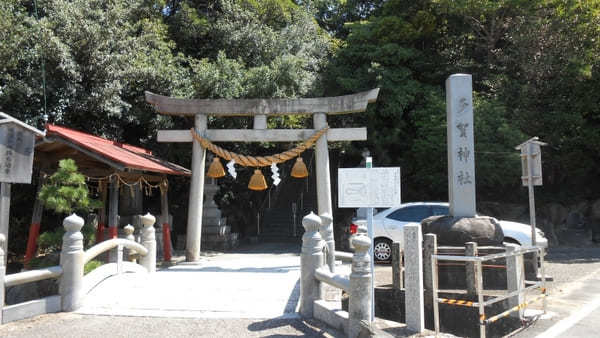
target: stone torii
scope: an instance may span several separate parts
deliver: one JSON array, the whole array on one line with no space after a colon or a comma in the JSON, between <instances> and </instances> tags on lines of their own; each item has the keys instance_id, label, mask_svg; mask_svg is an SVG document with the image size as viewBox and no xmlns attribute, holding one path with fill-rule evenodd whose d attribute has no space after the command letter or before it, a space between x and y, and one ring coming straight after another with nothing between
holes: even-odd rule
<instances>
[{"instance_id":1,"label":"stone torii","mask_svg":"<svg viewBox=\"0 0 600 338\"><path fill-rule=\"evenodd\" d=\"M379 91L377 87L376 89L349 95L333 97L293 99L186 99L166 97L149 92L145 93L146 101L154 106L159 113L168 115L195 116L195 130L197 134L214 142L286 142L303 141L319 130L327 126L327 114L340 114L364 112L368 104L376 101ZM193 137L189 130L158 130L157 142L193 142L192 176L189 200L186 246L186 261L194 262L199 260L200 252L206 150ZM333 237L332 206L328 146L328 141L358 141L367 139L367 131L365 127L359 128L331 128L315 143L318 213L328 220L329 225L322 233L328 247L328 263L333 271L335 249ZM267 117L272 116L294 114L313 114L313 129L267 129ZM253 129L207 129L207 117L210 115L222 117L243 116L254 116Z\"/></svg>"}]
</instances>

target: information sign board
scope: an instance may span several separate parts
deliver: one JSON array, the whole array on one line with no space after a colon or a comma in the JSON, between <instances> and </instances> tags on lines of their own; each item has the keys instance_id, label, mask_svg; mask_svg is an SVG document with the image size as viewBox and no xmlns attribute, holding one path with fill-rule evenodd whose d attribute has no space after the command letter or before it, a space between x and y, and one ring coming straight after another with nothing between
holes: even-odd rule
<instances>
[{"instance_id":1,"label":"information sign board","mask_svg":"<svg viewBox=\"0 0 600 338\"><path fill-rule=\"evenodd\" d=\"M30 184L31 182L33 159L35 136L33 132L13 123L0 124L0 182L13 183L23 183Z\"/></svg>"},{"instance_id":2,"label":"information sign board","mask_svg":"<svg viewBox=\"0 0 600 338\"><path fill-rule=\"evenodd\" d=\"M378 167L376 168L338 168L338 206L341 208L350 208L371 207L375 208L384 207L393 207L401 204L400 167Z\"/></svg>"}]
</instances>

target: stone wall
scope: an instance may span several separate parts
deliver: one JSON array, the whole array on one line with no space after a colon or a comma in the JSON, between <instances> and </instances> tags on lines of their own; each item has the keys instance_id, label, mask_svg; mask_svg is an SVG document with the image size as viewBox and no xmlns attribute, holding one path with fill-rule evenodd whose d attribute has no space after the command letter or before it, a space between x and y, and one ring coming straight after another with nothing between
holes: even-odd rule
<instances>
[{"instance_id":1,"label":"stone wall","mask_svg":"<svg viewBox=\"0 0 600 338\"><path fill-rule=\"evenodd\" d=\"M568 200L564 203L548 203L536 202L536 222L538 227L544 231L551 245L593 245L593 242L600 243L600 199L574 202ZM479 202L477 206L479 214L492 216L499 219L514 221L529 224L529 211L527 203L516 204L492 202Z\"/></svg>"}]
</instances>

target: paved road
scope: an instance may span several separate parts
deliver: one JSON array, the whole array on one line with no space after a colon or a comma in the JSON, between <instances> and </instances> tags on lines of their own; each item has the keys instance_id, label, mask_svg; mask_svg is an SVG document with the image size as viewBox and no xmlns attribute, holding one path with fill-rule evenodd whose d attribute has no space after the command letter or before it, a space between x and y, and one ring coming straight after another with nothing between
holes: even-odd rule
<instances>
[{"instance_id":1,"label":"paved road","mask_svg":"<svg viewBox=\"0 0 600 338\"><path fill-rule=\"evenodd\" d=\"M541 338L564 337L579 337L584 338L600 336L600 257L598 248L592 249L570 249L556 250L550 257L549 269L555 280L552 284L548 301L547 314L543 316L530 327L516 335L516 337L537 337ZM534 308L540 309L539 305Z\"/></svg>"}]
</instances>

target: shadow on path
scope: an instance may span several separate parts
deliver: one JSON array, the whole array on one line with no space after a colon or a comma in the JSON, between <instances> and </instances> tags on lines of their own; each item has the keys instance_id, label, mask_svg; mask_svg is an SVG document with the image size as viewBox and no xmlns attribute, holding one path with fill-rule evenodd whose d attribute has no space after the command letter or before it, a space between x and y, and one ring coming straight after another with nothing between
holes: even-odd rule
<instances>
[{"instance_id":1,"label":"shadow on path","mask_svg":"<svg viewBox=\"0 0 600 338\"><path fill-rule=\"evenodd\" d=\"M342 332L329 328L319 328L318 325L323 326L323 324L313 320L297 319L290 319L275 318L253 323L248 326L248 331L253 332L258 332L280 328L287 326L291 326L296 330L300 332L306 337L344 337ZM297 337L297 335L275 334L262 336L265 337Z\"/></svg>"}]
</instances>

